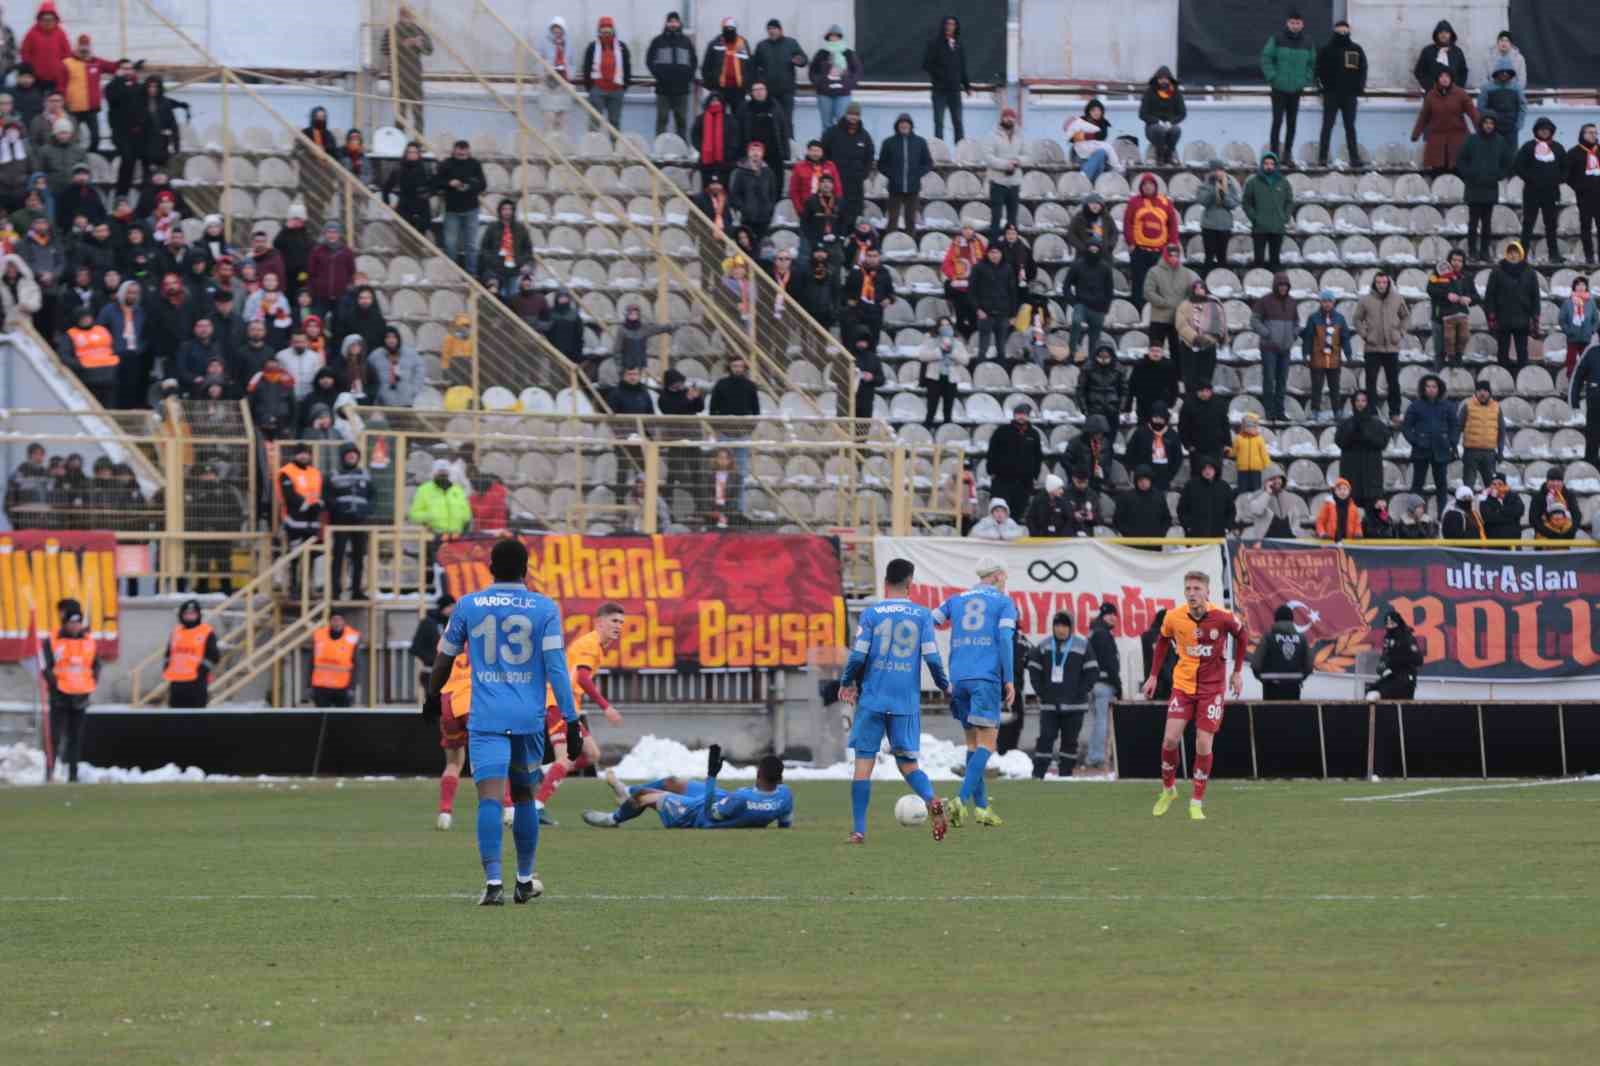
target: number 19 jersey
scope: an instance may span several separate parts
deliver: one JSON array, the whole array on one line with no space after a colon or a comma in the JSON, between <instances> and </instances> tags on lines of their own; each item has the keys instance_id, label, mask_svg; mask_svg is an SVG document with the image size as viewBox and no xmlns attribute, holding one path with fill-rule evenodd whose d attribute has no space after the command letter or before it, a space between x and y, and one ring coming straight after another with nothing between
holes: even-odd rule
<instances>
[{"instance_id":1,"label":"number 19 jersey","mask_svg":"<svg viewBox=\"0 0 1600 1066\"><path fill-rule=\"evenodd\" d=\"M577 719L565 657L560 612L554 601L515 582L503 582L461 597L437 649L440 653L453 656L465 649L470 659L472 681L469 727L472 732L521 735L543 733L546 686L551 686L555 704L568 721Z\"/></svg>"},{"instance_id":2,"label":"number 19 jersey","mask_svg":"<svg viewBox=\"0 0 1600 1066\"><path fill-rule=\"evenodd\" d=\"M926 661L937 688L944 691L948 686L934 634L932 615L926 608L904 599L891 599L872 604L864 610L842 679L845 685L860 683L859 709L893 715L918 714L921 704L921 666Z\"/></svg>"}]
</instances>

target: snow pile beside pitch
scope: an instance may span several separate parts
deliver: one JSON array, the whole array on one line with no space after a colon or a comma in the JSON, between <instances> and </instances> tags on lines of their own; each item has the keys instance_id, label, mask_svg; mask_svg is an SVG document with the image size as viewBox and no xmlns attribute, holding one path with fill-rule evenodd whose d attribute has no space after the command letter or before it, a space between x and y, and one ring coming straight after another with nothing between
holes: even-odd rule
<instances>
[{"instance_id":1,"label":"snow pile beside pitch","mask_svg":"<svg viewBox=\"0 0 1600 1066\"><path fill-rule=\"evenodd\" d=\"M98 767L85 763L79 763L79 783L156 784L211 781L236 781L241 779L226 775L208 775L198 767L181 768L171 763L152 770L117 767ZM25 786L44 784L45 759L42 750L19 742L8 747L0 747L0 784ZM55 769L55 781L65 782L67 773L66 765L58 763Z\"/></svg>"},{"instance_id":2,"label":"snow pile beside pitch","mask_svg":"<svg viewBox=\"0 0 1600 1066\"><path fill-rule=\"evenodd\" d=\"M705 775L706 755L704 750L691 750L680 742L651 735L643 737L615 768L617 775L626 781L637 782L667 776L697 778ZM965 747L924 734L921 739L920 765L932 781L954 781L959 779L958 771L965 759ZM785 781L826 780L850 780L853 776L853 762L845 761L821 768L802 766L785 768ZM990 759L989 766L1004 778L1023 779L1031 776L1032 762L1028 754L1015 750ZM873 774L874 780L901 780L893 758L881 753ZM752 780L755 776L754 765L728 763L718 780Z\"/></svg>"}]
</instances>

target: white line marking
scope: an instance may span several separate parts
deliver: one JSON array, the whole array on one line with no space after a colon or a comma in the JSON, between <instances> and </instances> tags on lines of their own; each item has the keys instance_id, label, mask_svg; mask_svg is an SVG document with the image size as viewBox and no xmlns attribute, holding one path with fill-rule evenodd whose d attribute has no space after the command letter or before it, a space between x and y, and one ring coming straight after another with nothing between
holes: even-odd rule
<instances>
[{"instance_id":1,"label":"white line marking","mask_svg":"<svg viewBox=\"0 0 1600 1066\"><path fill-rule=\"evenodd\" d=\"M564 895L546 893L541 900L556 903L615 903L760 904L783 903L809 904L994 903L1385 903L1396 902L1413 903L1510 901L1515 902L1600 902L1600 893L1576 894L1508 895L1345 894L1323 893L1300 895L1269 894L1256 896L1219 894L1165 895L1111 893L1103 894L886 895L718 895L579 893ZM62 903L67 904L165 903L306 902L371 900L381 902L433 902L477 900L478 892L464 893L369 894L306 894L181 895L102 897L55 895L0 897L0 904Z\"/></svg>"},{"instance_id":2,"label":"white line marking","mask_svg":"<svg viewBox=\"0 0 1600 1066\"><path fill-rule=\"evenodd\" d=\"M1415 799L1436 795L1492 790L1524 789L1576 783L1600 781L1600 774L1545 780L1491 784L1440 787L1387 795L1343 797L1343 802L1371 802Z\"/></svg>"}]
</instances>

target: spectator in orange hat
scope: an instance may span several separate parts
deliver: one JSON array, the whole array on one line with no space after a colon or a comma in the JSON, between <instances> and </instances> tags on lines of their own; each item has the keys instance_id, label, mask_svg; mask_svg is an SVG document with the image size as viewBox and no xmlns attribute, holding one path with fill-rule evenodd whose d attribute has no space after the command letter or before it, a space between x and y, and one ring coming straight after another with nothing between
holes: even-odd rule
<instances>
[{"instance_id":1,"label":"spectator in orange hat","mask_svg":"<svg viewBox=\"0 0 1600 1066\"><path fill-rule=\"evenodd\" d=\"M591 105L614 128L620 128L625 92L631 80L631 55L627 46L617 38L614 20L611 16L600 16L597 25L597 38L588 45L583 57L581 79ZM600 129L600 123L591 118L590 130Z\"/></svg>"}]
</instances>

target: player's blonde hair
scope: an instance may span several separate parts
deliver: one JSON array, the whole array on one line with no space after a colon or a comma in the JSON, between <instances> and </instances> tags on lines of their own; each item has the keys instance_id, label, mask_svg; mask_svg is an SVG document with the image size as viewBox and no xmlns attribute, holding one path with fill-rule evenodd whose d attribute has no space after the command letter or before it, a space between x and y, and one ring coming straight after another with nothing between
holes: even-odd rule
<instances>
[{"instance_id":1,"label":"player's blonde hair","mask_svg":"<svg viewBox=\"0 0 1600 1066\"><path fill-rule=\"evenodd\" d=\"M1208 589L1210 586L1210 578L1208 574L1204 572L1196 570L1190 570L1184 576L1184 582L1186 583L1191 580L1196 580L1202 582Z\"/></svg>"}]
</instances>

